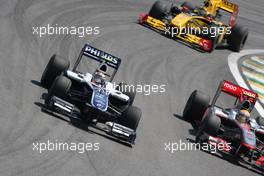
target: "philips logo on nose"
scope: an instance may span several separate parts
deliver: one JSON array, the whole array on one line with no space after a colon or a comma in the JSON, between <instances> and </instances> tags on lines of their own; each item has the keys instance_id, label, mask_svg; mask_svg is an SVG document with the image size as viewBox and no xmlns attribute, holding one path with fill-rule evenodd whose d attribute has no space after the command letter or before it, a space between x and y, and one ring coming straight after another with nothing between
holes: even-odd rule
<instances>
[{"instance_id":1,"label":"philips logo on nose","mask_svg":"<svg viewBox=\"0 0 264 176\"><path fill-rule=\"evenodd\" d=\"M87 46L85 49L85 51L91 54L99 57L100 55L100 51L94 48Z\"/></svg>"}]
</instances>

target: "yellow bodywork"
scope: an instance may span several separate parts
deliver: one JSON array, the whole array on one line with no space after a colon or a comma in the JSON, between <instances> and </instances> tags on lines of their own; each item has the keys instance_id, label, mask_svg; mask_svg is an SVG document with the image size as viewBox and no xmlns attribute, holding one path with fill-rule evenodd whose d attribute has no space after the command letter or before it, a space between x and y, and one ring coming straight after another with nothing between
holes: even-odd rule
<instances>
[{"instance_id":1,"label":"yellow bodywork","mask_svg":"<svg viewBox=\"0 0 264 176\"><path fill-rule=\"evenodd\" d=\"M205 19L204 17L196 16L191 16L187 14L183 13L181 13L171 20L170 26L183 30L187 27L186 24L188 22L192 20L199 19ZM182 31L179 31L179 33L173 36L184 41L188 43L198 45L202 38L192 34L187 33L183 35L182 36ZM150 16L148 16L146 21L147 25L160 31L165 32L166 30L166 24L162 21L154 18ZM190 25L189 27L191 27Z\"/></svg>"},{"instance_id":2,"label":"yellow bodywork","mask_svg":"<svg viewBox=\"0 0 264 176\"><path fill-rule=\"evenodd\" d=\"M208 14L212 14L210 15L216 16L218 10L223 10L230 13L234 13L238 8L238 6L237 5L230 2L226 0L205 0L204 3L205 4L203 8L204 8L204 9L207 13Z\"/></svg>"},{"instance_id":3,"label":"yellow bodywork","mask_svg":"<svg viewBox=\"0 0 264 176\"><path fill-rule=\"evenodd\" d=\"M146 24L153 28L157 29L164 32L166 31L166 26L168 27L169 26L181 29L182 30L185 28L189 27L193 27L194 26L189 26L189 22L191 21L195 21L199 23L209 20L204 16L193 16L187 13L180 13L171 20L170 20L169 24L166 25L163 21L156 19L150 16L148 16L146 20ZM232 13L236 12L238 8L237 5L231 3L226 0L205 0L204 3L205 4L202 8L206 11L206 13L211 15L214 16L217 14L219 9L221 9L230 13ZM183 36L181 32L180 32L173 37L175 37L180 39L188 43L198 45L202 38L196 35L190 34L184 34ZM224 37L224 35L227 29L225 28L224 34L220 35L218 39L217 43L221 43ZM218 26L222 26L226 27L228 26L223 23L218 21L213 20L214 23L220 25ZM205 24L198 24L201 26L205 26ZM185 25L188 24L188 26Z\"/></svg>"},{"instance_id":4,"label":"yellow bodywork","mask_svg":"<svg viewBox=\"0 0 264 176\"><path fill-rule=\"evenodd\" d=\"M191 16L184 13L182 13L176 16L176 17L172 19L171 23L176 27L182 27L192 18Z\"/></svg>"},{"instance_id":5,"label":"yellow bodywork","mask_svg":"<svg viewBox=\"0 0 264 176\"><path fill-rule=\"evenodd\" d=\"M148 25L156 29L163 31L165 31L165 27L166 27L165 23L150 16L148 16L146 22Z\"/></svg>"}]
</instances>

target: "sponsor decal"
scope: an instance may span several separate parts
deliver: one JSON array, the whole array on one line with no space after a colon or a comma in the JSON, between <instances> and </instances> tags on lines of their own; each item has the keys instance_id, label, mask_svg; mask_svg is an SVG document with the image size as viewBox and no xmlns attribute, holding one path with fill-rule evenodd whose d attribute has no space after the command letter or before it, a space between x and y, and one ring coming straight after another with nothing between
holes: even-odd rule
<instances>
[{"instance_id":1,"label":"sponsor decal","mask_svg":"<svg viewBox=\"0 0 264 176\"><path fill-rule=\"evenodd\" d=\"M91 98L91 103L93 107L102 111L106 111L108 107L108 101L109 93L105 90L101 88L98 88L94 87L93 89L92 100Z\"/></svg>"},{"instance_id":2,"label":"sponsor decal","mask_svg":"<svg viewBox=\"0 0 264 176\"><path fill-rule=\"evenodd\" d=\"M236 92L237 90L237 86L227 83L229 82L224 82L224 88L225 88L232 91Z\"/></svg>"},{"instance_id":3,"label":"sponsor decal","mask_svg":"<svg viewBox=\"0 0 264 176\"><path fill-rule=\"evenodd\" d=\"M85 52L86 52L93 55L97 57L99 57L103 59L116 65L118 64L119 60L119 59L109 54L97 49L90 46L86 46L85 48Z\"/></svg>"},{"instance_id":4,"label":"sponsor decal","mask_svg":"<svg viewBox=\"0 0 264 176\"><path fill-rule=\"evenodd\" d=\"M253 98L256 98L256 94L252 92L250 92L244 89L242 89L242 92L243 94Z\"/></svg>"}]
</instances>

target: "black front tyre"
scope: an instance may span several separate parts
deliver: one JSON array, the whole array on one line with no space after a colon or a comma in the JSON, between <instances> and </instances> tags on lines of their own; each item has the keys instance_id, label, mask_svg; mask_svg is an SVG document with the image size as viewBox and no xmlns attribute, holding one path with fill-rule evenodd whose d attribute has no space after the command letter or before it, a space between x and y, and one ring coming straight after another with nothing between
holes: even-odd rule
<instances>
[{"instance_id":1,"label":"black front tyre","mask_svg":"<svg viewBox=\"0 0 264 176\"><path fill-rule=\"evenodd\" d=\"M239 52L242 48L243 50L243 48L248 37L248 28L241 26L237 24L231 29L231 32L227 38L227 43L228 43L231 50L237 52Z\"/></svg>"},{"instance_id":2,"label":"black front tyre","mask_svg":"<svg viewBox=\"0 0 264 176\"><path fill-rule=\"evenodd\" d=\"M142 114L141 110L137 107L131 106L129 106L122 114L119 118L118 123L129 128L133 129L135 132L137 128Z\"/></svg>"},{"instance_id":3,"label":"black front tyre","mask_svg":"<svg viewBox=\"0 0 264 176\"><path fill-rule=\"evenodd\" d=\"M183 118L187 121L192 122L195 120L202 120L203 114L204 114L206 110L209 105L210 99L211 98L202 92L197 90L196 90L194 91L193 91L186 103L183 113Z\"/></svg>"},{"instance_id":4,"label":"black front tyre","mask_svg":"<svg viewBox=\"0 0 264 176\"><path fill-rule=\"evenodd\" d=\"M62 72L67 70L68 69L70 64L68 60L66 60L59 56L55 55L53 55L49 61L42 75L40 83L42 84L40 85L48 89L49 89L56 77L62 73Z\"/></svg>"},{"instance_id":5,"label":"black front tyre","mask_svg":"<svg viewBox=\"0 0 264 176\"><path fill-rule=\"evenodd\" d=\"M62 99L65 99L67 97L72 84L71 80L66 77L61 75L56 78L55 79L48 92L48 96L46 100L49 100L52 96L56 96Z\"/></svg>"},{"instance_id":6,"label":"black front tyre","mask_svg":"<svg viewBox=\"0 0 264 176\"><path fill-rule=\"evenodd\" d=\"M168 3L165 1L163 1L159 0L155 2L151 8L149 12L149 16L150 16L156 19L161 20L162 20L168 11Z\"/></svg>"},{"instance_id":7,"label":"black front tyre","mask_svg":"<svg viewBox=\"0 0 264 176\"><path fill-rule=\"evenodd\" d=\"M208 134L211 135L216 136L220 128L221 123L221 119L213 114L208 114L201 122L196 135L196 141L204 141L200 138L202 138Z\"/></svg>"},{"instance_id":8,"label":"black front tyre","mask_svg":"<svg viewBox=\"0 0 264 176\"><path fill-rule=\"evenodd\" d=\"M208 134L213 135L217 135L218 132L220 128L221 123L221 119L217 116L213 114L209 114L202 120L201 125L201 127L204 129L202 130Z\"/></svg>"}]
</instances>

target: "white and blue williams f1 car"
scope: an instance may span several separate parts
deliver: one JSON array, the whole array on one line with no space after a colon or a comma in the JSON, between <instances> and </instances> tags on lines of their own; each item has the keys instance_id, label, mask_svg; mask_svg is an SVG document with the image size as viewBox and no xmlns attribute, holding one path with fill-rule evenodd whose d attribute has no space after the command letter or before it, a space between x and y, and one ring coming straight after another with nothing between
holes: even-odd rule
<instances>
[{"instance_id":1,"label":"white and blue williams f1 car","mask_svg":"<svg viewBox=\"0 0 264 176\"><path fill-rule=\"evenodd\" d=\"M112 81L121 63L121 59L86 44L81 51L81 52L71 71L69 68L71 62L59 56L55 55L52 56L43 73L40 81L41 85L48 90L48 94L45 99L46 108L52 112L57 113L79 119L89 123L92 126L103 131L112 136L120 140L130 144L134 144L136 136L136 130L141 117L141 110L133 105L136 92L132 90L125 90L129 87L124 83L122 83L115 85ZM88 73L89 68L94 70L89 72Z\"/></svg>"}]
</instances>

